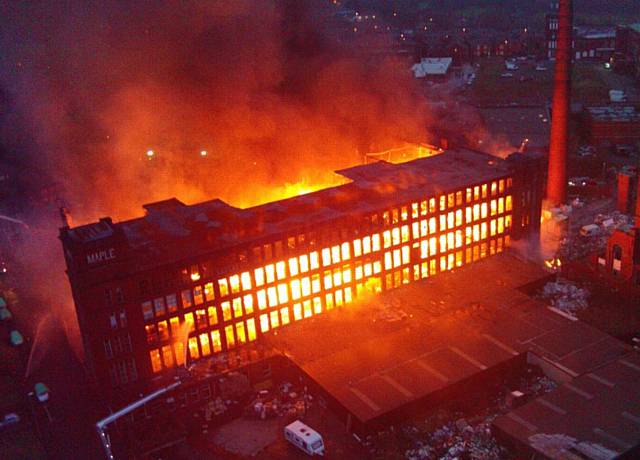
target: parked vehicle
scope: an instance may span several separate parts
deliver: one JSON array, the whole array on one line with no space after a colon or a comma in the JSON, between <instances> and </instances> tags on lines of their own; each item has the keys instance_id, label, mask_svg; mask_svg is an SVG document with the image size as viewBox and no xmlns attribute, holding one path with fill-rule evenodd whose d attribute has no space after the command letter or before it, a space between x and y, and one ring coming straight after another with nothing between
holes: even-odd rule
<instances>
[{"instance_id":1,"label":"parked vehicle","mask_svg":"<svg viewBox=\"0 0 640 460\"><path fill-rule=\"evenodd\" d=\"M49 389L44 383L40 382L39 382L35 384L34 389L35 394L37 398L40 402L45 402L49 400Z\"/></svg>"},{"instance_id":2,"label":"parked vehicle","mask_svg":"<svg viewBox=\"0 0 640 460\"><path fill-rule=\"evenodd\" d=\"M324 444L321 435L298 419L284 428L284 435L287 440L288 441L311 456L317 455L322 456L324 455Z\"/></svg>"},{"instance_id":3,"label":"parked vehicle","mask_svg":"<svg viewBox=\"0 0 640 460\"><path fill-rule=\"evenodd\" d=\"M6 413L0 423L0 428L4 428L4 427L18 423L20 419L19 415L15 413Z\"/></svg>"}]
</instances>

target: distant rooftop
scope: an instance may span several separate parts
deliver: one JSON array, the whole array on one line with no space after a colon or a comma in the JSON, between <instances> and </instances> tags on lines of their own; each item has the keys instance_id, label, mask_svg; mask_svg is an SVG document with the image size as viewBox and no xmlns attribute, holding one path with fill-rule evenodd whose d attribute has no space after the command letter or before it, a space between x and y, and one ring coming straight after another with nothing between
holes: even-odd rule
<instances>
[{"instance_id":1,"label":"distant rooftop","mask_svg":"<svg viewBox=\"0 0 640 460\"><path fill-rule=\"evenodd\" d=\"M424 78L428 76L441 76L446 75L452 62L452 57L443 57L441 58L424 58L418 63L414 64L411 68L414 74L415 78Z\"/></svg>"}]
</instances>

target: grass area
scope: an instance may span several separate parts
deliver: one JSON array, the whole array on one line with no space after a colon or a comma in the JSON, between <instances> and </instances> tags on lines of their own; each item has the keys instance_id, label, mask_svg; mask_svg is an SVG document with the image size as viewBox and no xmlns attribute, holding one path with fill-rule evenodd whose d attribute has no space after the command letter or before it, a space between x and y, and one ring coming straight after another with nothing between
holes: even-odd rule
<instances>
[{"instance_id":1,"label":"grass area","mask_svg":"<svg viewBox=\"0 0 640 460\"><path fill-rule=\"evenodd\" d=\"M546 63L547 70L541 71L535 71L535 62L529 61L518 63L520 69L516 71L508 71L505 67L503 58L490 58L481 61L476 80L473 85L470 94L471 102L478 105L501 105L513 103L524 104L542 104L552 99L553 74L553 63ZM592 62L578 61L573 66L572 95L574 102L593 103L608 101L608 91L612 86L616 86L616 75L609 75L600 62ZM500 75L510 72L514 77L505 78Z\"/></svg>"}]
</instances>

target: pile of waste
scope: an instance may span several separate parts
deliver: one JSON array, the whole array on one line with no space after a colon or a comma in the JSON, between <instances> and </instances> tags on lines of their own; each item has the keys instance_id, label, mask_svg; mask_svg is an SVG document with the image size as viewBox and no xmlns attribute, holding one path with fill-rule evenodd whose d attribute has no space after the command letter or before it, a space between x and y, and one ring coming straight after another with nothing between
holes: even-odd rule
<instances>
[{"instance_id":1,"label":"pile of waste","mask_svg":"<svg viewBox=\"0 0 640 460\"><path fill-rule=\"evenodd\" d=\"M249 411L246 415L261 419L267 419L276 417L301 418L314 402L313 396L309 394L302 388L295 388L291 383L285 382L276 389L272 390L260 390L250 405Z\"/></svg>"},{"instance_id":2,"label":"pile of waste","mask_svg":"<svg viewBox=\"0 0 640 460\"><path fill-rule=\"evenodd\" d=\"M589 293L585 288L580 288L571 282L564 280L559 280L555 282L550 282L545 285L542 291L541 297L552 306L562 311L573 315L578 311L588 307L588 301Z\"/></svg>"},{"instance_id":3,"label":"pile of waste","mask_svg":"<svg viewBox=\"0 0 640 460\"><path fill-rule=\"evenodd\" d=\"M455 460L463 458L473 460L497 460L506 456L503 448L497 444L491 433L491 424L497 416L493 415L482 419L474 423L462 418L444 425L432 432L430 436L423 442L419 441L416 447L405 452L405 458L409 460Z\"/></svg>"}]
</instances>

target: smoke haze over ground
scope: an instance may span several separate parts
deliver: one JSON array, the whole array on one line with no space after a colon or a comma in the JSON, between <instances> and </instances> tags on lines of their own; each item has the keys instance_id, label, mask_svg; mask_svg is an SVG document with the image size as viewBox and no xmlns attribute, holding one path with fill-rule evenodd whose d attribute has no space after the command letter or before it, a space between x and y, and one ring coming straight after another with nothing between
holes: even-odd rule
<instances>
[{"instance_id":1,"label":"smoke haze over ground","mask_svg":"<svg viewBox=\"0 0 640 460\"><path fill-rule=\"evenodd\" d=\"M411 90L414 83L405 65L388 58L366 58L354 51L356 42L338 41L330 2L308 0L268 1L235 0L222 2L128 2L108 1L68 1L63 6L49 2L4 2L0 9L2 26L0 82L7 95L10 112L4 117L3 138L5 145L18 146L46 180L60 183L76 224L108 214L119 220L141 214L141 204L175 196L189 203L218 197L243 205L257 202L267 188L302 179L313 183L317 171L327 172L357 162L364 150L388 148L398 142L422 140L426 114ZM156 153L151 161L145 155L150 148Z\"/></svg>"}]
</instances>

